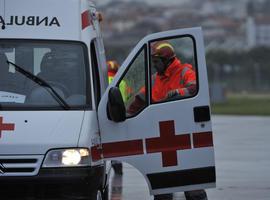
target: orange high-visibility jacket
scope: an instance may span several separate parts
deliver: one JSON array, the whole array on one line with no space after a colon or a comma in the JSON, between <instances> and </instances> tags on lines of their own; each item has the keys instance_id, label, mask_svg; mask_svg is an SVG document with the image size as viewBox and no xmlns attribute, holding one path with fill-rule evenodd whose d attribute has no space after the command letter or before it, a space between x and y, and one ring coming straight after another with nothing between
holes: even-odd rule
<instances>
[{"instance_id":1,"label":"orange high-visibility jacket","mask_svg":"<svg viewBox=\"0 0 270 200\"><path fill-rule=\"evenodd\" d=\"M157 73L152 76L152 101L157 102L162 100L166 100L168 93L173 90L177 90L179 96L185 97L186 96L193 96L196 92L196 74L192 68L192 65L188 64L181 64L180 60L176 58L170 65L166 70L164 75L158 75ZM140 91L138 95L136 95L135 100L130 106L128 110L129 114L135 113L141 109L145 106L145 86Z\"/></svg>"},{"instance_id":2,"label":"orange high-visibility jacket","mask_svg":"<svg viewBox=\"0 0 270 200\"><path fill-rule=\"evenodd\" d=\"M184 97L187 96L192 96L196 91L196 75L192 68L192 65L188 64L181 64L180 60L179 59L175 59L166 70L164 75L160 75L156 74L152 79L152 99L154 102L164 100L167 98L167 94L172 90L177 90L179 95Z\"/></svg>"}]
</instances>

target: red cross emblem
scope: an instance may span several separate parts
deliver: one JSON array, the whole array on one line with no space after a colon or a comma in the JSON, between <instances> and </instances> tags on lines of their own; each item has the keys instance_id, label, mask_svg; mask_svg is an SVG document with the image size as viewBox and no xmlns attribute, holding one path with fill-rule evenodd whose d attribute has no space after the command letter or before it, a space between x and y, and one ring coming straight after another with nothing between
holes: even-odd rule
<instances>
[{"instance_id":1,"label":"red cross emblem","mask_svg":"<svg viewBox=\"0 0 270 200\"><path fill-rule=\"evenodd\" d=\"M14 131L15 129L15 124L5 123L3 123L3 117L0 117L0 139L1 137L2 131Z\"/></svg>"},{"instance_id":2,"label":"red cross emblem","mask_svg":"<svg viewBox=\"0 0 270 200\"><path fill-rule=\"evenodd\" d=\"M175 124L173 120L169 121L159 122L160 137L146 139L146 150L147 154L156 153L162 153L162 159L163 167L178 166L177 151L181 150L192 149L191 141L191 137L193 141L193 148L198 148L213 147L213 139L211 131L205 132L201 132L189 134L175 135ZM144 147L142 138L137 140L119 141L118 142L102 143L102 150L99 145L93 146L91 150L93 162L101 159L103 154L103 158L109 158L131 156L136 156L140 155L144 156Z\"/></svg>"},{"instance_id":3,"label":"red cross emblem","mask_svg":"<svg viewBox=\"0 0 270 200\"><path fill-rule=\"evenodd\" d=\"M161 152L162 154L162 159L163 167L175 166L178 165L177 156L177 150L191 149L191 145L190 134L178 135L175 134L175 130L174 121L162 121L164 122L159 122L160 136L159 138L152 138L146 139L146 149L147 153L156 153Z\"/></svg>"}]
</instances>

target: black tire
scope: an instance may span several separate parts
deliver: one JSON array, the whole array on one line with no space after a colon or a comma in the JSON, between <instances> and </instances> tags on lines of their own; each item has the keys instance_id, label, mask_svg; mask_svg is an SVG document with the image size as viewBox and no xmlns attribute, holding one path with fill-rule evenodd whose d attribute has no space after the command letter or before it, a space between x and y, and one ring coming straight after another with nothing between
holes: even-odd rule
<instances>
[{"instance_id":1,"label":"black tire","mask_svg":"<svg viewBox=\"0 0 270 200\"><path fill-rule=\"evenodd\" d=\"M206 191L204 190L194 190L196 191L191 191L185 192L185 194L186 200L205 200L209 199L207 197Z\"/></svg>"},{"instance_id":2,"label":"black tire","mask_svg":"<svg viewBox=\"0 0 270 200\"><path fill-rule=\"evenodd\" d=\"M103 191L102 196L102 200L109 200L109 185L107 185Z\"/></svg>"},{"instance_id":3,"label":"black tire","mask_svg":"<svg viewBox=\"0 0 270 200\"><path fill-rule=\"evenodd\" d=\"M173 194L171 193L169 194L155 195L154 198L154 200L172 200L173 198Z\"/></svg>"},{"instance_id":4,"label":"black tire","mask_svg":"<svg viewBox=\"0 0 270 200\"><path fill-rule=\"evenodd\" d=\"M88 199L93 200L103 200L102 194L103 193L99 190L96 191L91 193L90 198Z\"/></svg>"},{"instance_id":5,"label":"black tire","mask_svg":"<svg viewBox=\"0 0 270 200\"><path fill-rule=\"evenodd\" d=\"M123 173L123 166L121 162L119 163L112 163L112 166L115 172L115 174L120 175L124 174Z\"/></svg>"}]
</instances>

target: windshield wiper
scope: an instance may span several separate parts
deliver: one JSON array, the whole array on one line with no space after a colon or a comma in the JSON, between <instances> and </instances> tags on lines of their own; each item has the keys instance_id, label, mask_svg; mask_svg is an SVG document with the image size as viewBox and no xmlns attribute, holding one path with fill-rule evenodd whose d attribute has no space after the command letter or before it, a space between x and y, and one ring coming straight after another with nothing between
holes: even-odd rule
<instances>
[{"instance_id":1,"label":"windshield wiper","mask_svg":"<svg viewBox=\"0 0 270 200\"><path fill-rule=\"evenodd\" d=\"M16 64L11 62L8 60L6 60L7 63L13 65L15 68L15 70L22 74L36 83L41 86L45 88L59 104L60 105L66 110L69 110L70 108L70 107L60 95L54 90L52 86L51 86L44 80L36 76L30 72L17 65Z\"/></svg>"}]
</instances>

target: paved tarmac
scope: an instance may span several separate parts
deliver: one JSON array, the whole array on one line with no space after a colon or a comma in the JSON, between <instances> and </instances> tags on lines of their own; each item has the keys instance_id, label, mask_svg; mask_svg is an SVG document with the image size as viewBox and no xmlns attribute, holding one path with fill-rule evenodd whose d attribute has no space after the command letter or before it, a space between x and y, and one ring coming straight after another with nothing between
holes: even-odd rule
<instances>
[{"instance_id":1,"label":"paved tarmac","mask_svg":"<svg viewBox=\"0 0 270 200\"><path fill-rule=\"evenodd\" d=\"M270 117L257 117L217 116L213 116L213 126L216 164L217 182L217 187L213 189L208 189L207 192L209 200L270 200ZM154 198L149 195L146 183L140 173L132 167L124 163L124 175L121 177L112 174L111 185L111 200L151 200ZM173 198L175 200L185 200L183 193L176 193Z\"/></svg>"}]
</instances>

